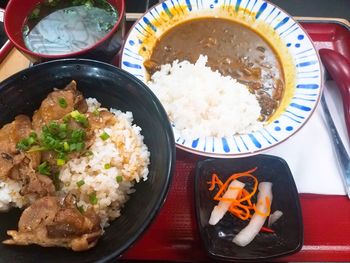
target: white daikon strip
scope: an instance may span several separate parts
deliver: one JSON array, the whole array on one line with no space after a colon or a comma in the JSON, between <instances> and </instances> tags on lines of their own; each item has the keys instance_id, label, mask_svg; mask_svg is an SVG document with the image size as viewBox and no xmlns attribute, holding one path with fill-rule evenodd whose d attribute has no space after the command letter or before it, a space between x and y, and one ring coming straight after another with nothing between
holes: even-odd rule
<instances>
[{"instance_id":1,"label":"white daikon strip","mask_svg":"<svg viewBox=\"0 0 350 263\"><path fill-rule=\"evenodd\" d=\"M259 232L265 221L267 217L259 214L260 213L255 212L250 221L248 225L244 228L234 237L233 241L236 245L244 247L250 243L255 237ZM272 183L268 182L261 182L258 188L259 192L257 198L257 210L264 214L268 213L270 209L266 201L267 197L270 201L270 205L272 201Z\"/></svg>"},{"instance_id":2,"label":"white daikon strip","mask_svg":"<svg viewBox=\"0 0 350 263\"><path fill-rule=\"evenodd\" d=\"M283 214L283 212L279 210L277 210L269 216L268 223L268 227L271 227Z\"/></svg>"},{"instance_id":3,"label":"white daikon strip","mask_svg":"<svg viewBox=\"0 0 350 263\"><path fill-rule=\"evenodd\" d=\"M215 206L212 212L210 217L209 222L210 225L214 225L218 223L223 217L228 210L232 202L228 201L220 201L217 206ZM239 192L244 188L245 184L237 180L233 180L230 184L228 188L222 197L225 198L236 199Z\"/></svg>"}]
</instances>

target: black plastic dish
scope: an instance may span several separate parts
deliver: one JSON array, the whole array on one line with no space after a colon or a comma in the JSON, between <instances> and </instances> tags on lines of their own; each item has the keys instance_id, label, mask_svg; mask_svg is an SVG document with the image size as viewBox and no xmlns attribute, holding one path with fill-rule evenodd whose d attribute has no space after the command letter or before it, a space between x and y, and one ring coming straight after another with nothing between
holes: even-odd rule
<instances>
[{"instance_id":1,"label":"black plastic dish","mask_svg":"<svg viewBox=\"0 0 350 263\"><path fill-rule=\"evenodd\" d=\"M216 259L234 261L262 261L283 256L297 252L300 250L303 244L303 228L302 217L298 194L296 186L290 170L286 162L282 159L278 157L266 155L258 155L252 157L237 159L208 159L198 162L196 167L195 192L197 220L202 240L210 256ZM248 223L237 218L228 213L214 226L208 224L212 209L218 202L213 201L213 197L217 191L209 192L207 181L211 181L211 177L213 172L217 173L223 182L233 173L241 172L249 170L257 166L257 170L253 174L258 178L259 182L268 181L273 183L273 198L271 212L278 210L283 211L283 216L270 227L276 232L272 234L260 232L251 243L244 247L237 246L232 241L233 237Z\"/></svg>"},{"instance_id":2,"label":"black plastic dish","mask_svg":"<svg viewBox=\"0 0 350 263\"><path fill-rule=\"evenodd\" d=\"M32 115L35 109L39 108L41 102L53 88L62 88L72 80L76 80L78 88L86 97L94 97L101 102L104 107L111 107L125 111L132 111L135 123L142 128L142 134L151 154L151 163L149 167L150 172L147 181L135 185L136 192L132 194L130 199L122 210L122 215L109 226L95 248L85 252L75 252L62 248L44 248L37 246L13 246L3 245L1 241L8 238L5 230L16 229L20 210L12 210L6 213L0 213L0 261L6 263L14 262L29 263L35 263L48 262L52 263L65 262L81 263L86 262L109 262L117 257L135 242L138 237L146 230L159 211L166 197L171 180L175 163L175 145L171 127L165 111L158 100L144 84L128 73L113 66L95 61L78 59L68 59L44 63L25 70L0 83L0 127L13 120L16 115L21 114Z\"/></svg>"}]
</instances>

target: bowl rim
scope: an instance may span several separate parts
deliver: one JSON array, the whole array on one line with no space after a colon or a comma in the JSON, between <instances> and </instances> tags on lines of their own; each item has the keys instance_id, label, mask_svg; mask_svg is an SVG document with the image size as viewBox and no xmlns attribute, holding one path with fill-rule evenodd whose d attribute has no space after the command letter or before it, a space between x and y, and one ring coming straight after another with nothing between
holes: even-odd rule
<instances>
[{"instance_id":1,"label":"bowl rim","mask_svg":"<svg viewBox=\"0 0 350 263\"><path fill-rule=\"evenodd\" d=\"M281 253L268 256L261 256L254 259L248 258L234 258L227 256L218 255L209 249L208 243L204 237L204 230L200 223L200 208L198 204L199 202L199 195L197 194L200 190L198 180L201 180L201 176L200 171L204 165L210 165L214 166L218 162L230 162L230 159L224 159L208 158L200 160L196 163L195 170L195 204L196 208L195 210L196 222L198 226L199 231L202 243L206 249L207 253L211 258L219 260L226 260L234 262L252 262L265 260L274 259L286 256L299 252L302 248L304 244L304 226L303 222L302 209L300 201L299 195L295 181L291 170L286 160L281 157L273 155L267 154L259 154L254 156L250 156L246 158L254 158L269 159L273 161L279 162L283 168L287 173L287 180L289 183L292 193L298 197L295 202L297 208L297 212L296 212L300 226L298 235L299 237L298 243L296 247L287 251ZM239 161L236 158L235 161Z\"/></svg>"},{"instance_id":2,"label":"bowl rim","mask_svg":"<svg viewBox=\"0 0 350 263\"><path fill-rule=\"evenodd\" d=\"M120 25L124 19L125 13L125 0L118 0L121 4L121 10L116 10L119 12L119 16L112 29L102 38L96 43L78 51L62 54L53 55L45 54L34 52L30 50L24 46L19 44L13 37L11 32L7 25L11 23L9 14L7 15L9 8L15 8L12 0L10 0L7 5L5 10L4 17L4 25L5 31L9 39L15 46L17 48L21 51L33 57L37 57L45 59L56 59L73 57L82 55L89 52L93 50L100 45L114 34L118 29ZM24 20L22 24L23 27ZM117 8L114 5L112 6Z\"/></svg>"},{"instance_id":3,"label":"bowl rim","mask_svg":"<svg viewBox=\"0 0 350 263\"><path fill-rule=\"evenodd\" d=\"M155 220L156 217L161 210L167 198L174 175L176 160L176 150L173 132L169 121L166 123L161 123L165 125L167 147L169 148L168 169L162 173L166 175L164 186L161 190L160 194L151 212L134 235L123 245L111 253L94 262L104 263L117 258L138 240L146 231ZM34 71L40 70L42 68L47 68L50 66L57 64L78 64L96 67L101 66L104 68L115 71L119 74L135 82L145 90L153 101L155 102L163 118L168 120L166 112L159 100L149 88L141 81L131 74L126 71L108 63L98 61L90 59L74 58L69 58L63 59L49 61L38 64L20 71L9 77L0 83L0 92L13 81L20 79Z\"/></svg>"},{"instance_id":4,"label":"bowl rim","mask_svg":"<svg viewBox=\"0 0 350 263\"><path fill-rule=\"evenodd\" d=\"M189 153L198 155L206 157L217 158L238 158L254 156L264 153L269 150L279 145L295 135L301 130L314 114L318 104L319 104L324 87L324 69L317 49L309 34L307 32L301 25L299 21L293 17L290 13L286 11L282 8L275 4L267 0L260 0L270 5L279 10L283 11L304 33L306 37L310 42L315 53L320 70L320 82L319 93L315 102L315 106L311 109L310 113L300 126L298 126L292 134L277 142L273 144L262 149L259 149L254 151L238 153L222 153L208 152L200 150L195 149L181 144L175 141L176 147ZM125 46L127 45L127 41L129 37L134 30L136 26L145 16L158 7L163 4L163 2L159 2L146 11L143 15L138 18L130 28L126 36L121 49L119 62L118 66L123 69L122 67L122 63L125 51ZM165 0L164 3L172 3L172 0ZM203 0L208 2L211 0Z\"/></svg>"}]
</instances>

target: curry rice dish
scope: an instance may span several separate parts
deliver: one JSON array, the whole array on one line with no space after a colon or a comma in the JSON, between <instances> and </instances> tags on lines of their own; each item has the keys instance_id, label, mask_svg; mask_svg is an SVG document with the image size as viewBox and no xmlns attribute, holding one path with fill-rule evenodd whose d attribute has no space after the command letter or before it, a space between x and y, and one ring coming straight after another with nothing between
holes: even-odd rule
<instances>
[{"instance_id":1,"label":"curry rice dish","mask_svg":"<svg viewBox=\"0 0 350 263\"><path fill-rule=\"evenodd\" d=\"M197 61L200 55L204 55L208 57L208 61L207 66L214 71L218 70L224 76L229 76L241 83L246 85L251 93L255 94L259 102L261 109L260 121L265 121L271 116L279 105L283 95L284 83L283 72L279 58L271 45L260 35L256 32L242 24L227 19L219 18L208 18L210 17L189 20L175 26L164 33L157 42L153 48L150 58L143 63L151 77L155 72L160 70L161 65L170 64L176 60L182 61L186 60L193 64Z\"/></svg>"},{"instance_id":2,"label":"curry rice dish","mask_svg":"<svg viewBox=\"0 0 350 263\"><path fill-rule=\"evenodd\" d=\"M65 89L51 92L31 118L24 115L18 115L13 122L3 126L0 131L0 210L5 212L12 207L25 208L18 222L18 230L8 230L9 239L2 242L6 245L22 245L37 244L45 247L58 246L69 248L75 251L87 250L95 245L109 223L120 215L120 211L132 192L134 183L147 179L150 154L141 134L141 128L132 123L133 119L131 111L125 113L113 109L109 111L101 106L94 98L85 99L76 88L76 84L73 80Z\"/></svg>"}]
</instances>

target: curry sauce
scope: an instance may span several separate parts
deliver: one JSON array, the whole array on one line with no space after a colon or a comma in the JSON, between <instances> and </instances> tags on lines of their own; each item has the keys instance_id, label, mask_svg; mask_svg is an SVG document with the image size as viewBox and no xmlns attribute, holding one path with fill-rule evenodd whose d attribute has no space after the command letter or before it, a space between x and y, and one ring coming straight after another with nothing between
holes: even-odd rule
<instances>
[{"instance_id":1,"label":"curry sauce","mask_svg":"<svg viewBox=\"0 0 350 263\"><path fill-rule=\"evenodd\" d=\"M262 108L261 113L261 121L266 120L271 116L278 106L282 98L284 85L283 71L278 56L268 42L260 35L242 24L227 19L219 18L209 18L192 19L176 26L164 33L153 48L151 58L143 63L150 75L160 69L160 65L172 63L175 59L180 61L187 60L192 63L196 62L200 54L208 56L208 61L207 65L213 70L218 70L222 75L231 77L246 85L252 93L256 95Z\"/></svg>"}]
</instances>

